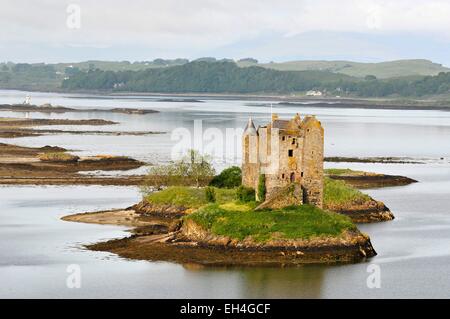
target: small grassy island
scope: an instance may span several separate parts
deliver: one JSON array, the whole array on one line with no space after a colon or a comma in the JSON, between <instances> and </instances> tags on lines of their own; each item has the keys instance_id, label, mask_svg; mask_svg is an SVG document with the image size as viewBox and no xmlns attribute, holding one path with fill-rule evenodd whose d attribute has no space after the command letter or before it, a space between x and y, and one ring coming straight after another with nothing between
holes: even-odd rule
<instances>
[{"instance_id":1,"label":"small grassy island","mask_svg":"<svg viewBox=\"0 0 450 319\"><path fill-rule=\"evenodd\" d=\"M311 205L292 206L276 210L266 210L254 211L258 203L254 201L244 202L237 199L236 189L227 189L211 188L216 195L215 203L208 202L205 188L178 187L171 187L147 196L146 201L155 205L177 207L182 210L194 212L187 213L183 220L184 224L196 224L206 231L218 236L227 236L234 240L240 241L248 239L257 243L263 243L273 240L283 240L306 239L324 236L337 236L348 230L356 230L355 226L348 217L331 212L325 211Z\"/></svg>"},{"instance_id":2,"label":"small grassy island","mask_svg":"<svg viewBox=\"0 0 450 319\"><path fill-rule=\"evenodd\" d=\"M169 261L178 263L222 266L227 265L295 265L313 263L357 262L376 254L367 235L360 232L350 217L310 205L291 206L280 209L257 209L259 203L255 201L254 193L242 187L232 188L174 186L146 195L140 203L124 210L79 214L63 217L68 221L125 225L134 227L131 237L89 245L88 249L112 252L126 258ZM329 180L331 187L326 197L327 206L347 201L372 200L368 196L351 187L340 187L342 182Z\"/></svg>"}]
</instances>

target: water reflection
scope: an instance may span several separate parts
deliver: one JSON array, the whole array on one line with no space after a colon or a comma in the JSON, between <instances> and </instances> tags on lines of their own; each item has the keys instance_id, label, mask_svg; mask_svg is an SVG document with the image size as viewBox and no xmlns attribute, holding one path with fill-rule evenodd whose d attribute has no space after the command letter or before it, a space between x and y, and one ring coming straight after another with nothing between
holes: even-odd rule
<instances>
[{"instance_id":1,"label":"water reflection","mask_svg":"<svg viewBox=\"0 0 450 319\"><path fill-rule=\"evenodd\" d=\"M277 108L280 113L291 114L296 112L317 114L326 128L326 155L343 156L408 156L416 158L445 158L422 165L402 164L327 163L328 167L338 167L408 176L420 182L408 186L366 190L371 196L385 202L396 216L395 221L378 224L360 225L360 229L369 234L378 256L369 261L380 265L382 272L382 289L367 289L367 263L336 266L305 266L297 268L256 268L196 269L173 264L128 261L107 253L99 253L80 249L83 244L128 235L122 227L70 223L59 220L62 215L78 212L127 207L138 201L141 195L135 188L99 187L0 187L0 297L103 297L107 298L134 297L138 298L191 297L243 298L340 297L357 298L388 297L448 297L450 265L450 151L448 144L450 136L450 112L432 111L364 110L350 109L318 109L311 106ZM135 115L87 112L58 114L1 112L0 116L70 118L80 119L99 118L121 122L120 124L91 129L118 130L159 130L170 131L178 126L192 129L194 119L202 119L205 127L242 127L251 115L258 122L266 122L270 115L270 108L258 106L245 106L246 101L225 101L215 100L204 103L176 103L156 102L146 98L123 97L115 99L75 99L68 95L47 93L33 93L33 101L38 104L48 103L77 107L142 107L162 110L159 114ZM153 136L98 136L52 135L14 139L14 143L30 146L58 145L87 154L106 154L127 155L154 163L168 160L172 144L170 134ZM65 284L66 266L71 263L81 264L85 284L81 290L68 290ZM15 103L23 99L24 92L0 91L1 103ZM0 139L0 142L11 143L12 139Z\"/></svg>"}]
</instances>

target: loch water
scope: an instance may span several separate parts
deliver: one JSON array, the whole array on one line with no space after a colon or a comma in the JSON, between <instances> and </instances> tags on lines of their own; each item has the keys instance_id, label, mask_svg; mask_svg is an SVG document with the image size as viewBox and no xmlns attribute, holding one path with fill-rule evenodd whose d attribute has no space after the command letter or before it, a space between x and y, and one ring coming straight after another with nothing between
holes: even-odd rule
<instances>
[{"instance_id":1,"label":"loch water","mask_svg":"<svg viewBox=\"0 0 450 319\"><path fill-rule=\"evenodd\" d=\"M226 136L225 131L242 128L251 116L258 125L268 121L272 110L283 117L299 114L315 114L323 124L325 131L325 151L327 156L400 156L423 162L416 164L326 163L326 167L342 167L412 177L420 182L405 186L363 190L370 195L386 204L397 218L389 222L357 225L361 230L369 235L378 255L364 263L340 265L307 265L295 268L245 267L223 268L205 268L161 262L127 260L109 253L84 250L84 244L128 236L127 227L64 222L59 217L73 213L127 207L140 200L139 188L133 187L92 186L0 186L0 298L96 298L338 298L433 298L450 297L450 112L440 111L386 110L333 108L317 108L311 103L295 106L279 106L276 101L257 101L197 98L193 101L173 102L156 97L134 95L118 97L47 93L32 93L32 103L37 104L49 103L87 110L73 113L0 112L0 117L89 119L98 118L115 121L120 124L95 127L50 127L60 129L120 131L163 131L167 133L141 136L109 135L78 135L62 134L12 139L0 139L0 143L13 143L26 146L59 145L82 155L107 154L126 155L152 163L169 162L175 144L179 142L174 131L185 128L192 133L193 144L206 137L193 132L200 123L204 133L208 128L217 129ZM229 143L224 139L222 152L214 157L217 170L240 162L239 142ZM104 112L90 112L89 108L114 108L118 107L156 109L159 113L141 115ZM28 92L0 91L0 104L21 103ZM67 282L73 265L81 272L81 288L69 288ZM380 288L372 288L366 282L374 269L379 270Z\"/></svg>"}]
</instances>

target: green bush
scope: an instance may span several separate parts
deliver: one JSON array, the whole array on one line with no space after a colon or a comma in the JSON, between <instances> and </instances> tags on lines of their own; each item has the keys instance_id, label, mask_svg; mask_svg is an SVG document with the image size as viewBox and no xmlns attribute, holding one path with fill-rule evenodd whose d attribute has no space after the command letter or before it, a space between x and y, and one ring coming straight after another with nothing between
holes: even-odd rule
<instances>
[{"instance_id":1,"label":"green bush","mask_svg":"<svg viewBox=\"0 0 450 319\"><path fill-rule=\"evenodd\" d=\"M262 202L265 200L266 194L266 193L265 174L260 174L258 182L258 191L257 193L258 201Z\"/></svg>"},{"instance_id":2,"label":"green bush","mask_svg":"<svg viewBox=\"0 0 450 319\"><path fill-rule=\"evenodd\" d=\"M205 188L205 192L206 200L210 203L215 203L216 201L216 196L215 189L212 187L207 187Z\"/></svg>"},{"instance_id":3,"label":"green bush","mask_svg":"<svg viewBox=\"0 0 450 319\"><path fill-rule=\"evenodd\" d=\"M237 188L236 193L236 199L241 202L250 202L255 201L255 190L252 188L241 185L241 186Z\"/></svg>"},{"instance_id":4,"label":"green bush","mask_svg":"<svg viewBox=\"0 0 450 319\"><path fill-rule=\"evenodd\" d=\"M242 181L242 172L240 167L236 166L231 167L224 170L218 175L215 176L210 183L210 186L212 186L220 188L233 188L238 187L241 185Z\"/></svg>"}]
</instances>

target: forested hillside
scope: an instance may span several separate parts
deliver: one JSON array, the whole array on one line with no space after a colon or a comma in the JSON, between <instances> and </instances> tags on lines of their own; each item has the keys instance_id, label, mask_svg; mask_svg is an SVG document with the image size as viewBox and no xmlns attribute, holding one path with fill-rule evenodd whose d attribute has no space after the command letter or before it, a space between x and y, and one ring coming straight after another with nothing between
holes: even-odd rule
<instances>
[{"instance_id":1,"label":"forested hillside","mask_svg":"<svg viewBox=\"0 0 450 319\"><path fill-rule=\"evenodd\" d=\"M185 93L189 92L206 93L277 93L300 92L313 89L334 89L345 83L355 81L351 77L324 71L279 71L256 67L239 68L234 62L212 62L196 61L184 65L167 68L151 69L140 71L131 71L117 72L96 70L87 72L79 72L63 82L62 88L74 90L81 89L152 92L162 92Z\"/></svg>"},{"instance_id":2,"label":"forested hillside","mask_svg":"<svg viewBox=\"0 0 450 319\"><path fill-rule=\"evenodd\" d=\"M291 71L282 71L258 66L257 61L253 59L244 59L236 63L229 60L216 60L212 58L204 58L191 62L182 59L170 60L157 59L149 63L104 62L69 64L11 64L0 64L0 89L13 89L47 91L100 91L119 91L165 93L186 93L277 94L303 94L309 90L319 90L327 96L374 97L419 97L439 95L450 95L450 72L443 72L433 76L415 76L381 79L373 75L367 75L363 78L350 76L325 70Z\"/></svg>"},{"instance_id":3,"label":"forested hillside","mask_svg":"<svg viewBox=\"0 0 450 319\"><path fill-rule=\"evenodd\" d=\"M242 68L231 62L210 62L198 61L168 68L149 69L140 71L125 71L119 72L92 70L85 72L79 71L63 82L62 87L69 90L105 90L139 92L186 93L278 93L286 94L301 93L310 90L319 90L330 95L347 95L363 97L382 97L393 96L418 97L426 95L445 94L450 93L450 73L441 73L435 76L417 77L409 77L390 79L378 79L373 76L367 76L363 79L348 76L325 71L278 71L255 66Z\"/></svg>"}]
</instances>

